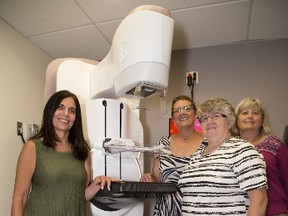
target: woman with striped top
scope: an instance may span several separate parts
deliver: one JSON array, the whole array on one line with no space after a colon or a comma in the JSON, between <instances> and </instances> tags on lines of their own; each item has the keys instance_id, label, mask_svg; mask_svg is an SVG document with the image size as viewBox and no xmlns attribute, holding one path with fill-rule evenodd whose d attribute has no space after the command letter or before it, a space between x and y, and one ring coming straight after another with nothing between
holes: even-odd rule
<instances>
[{"instance_id":1,"label":"woman with striped top","mask_svg":"<svg viewBox=\"0 0 288 216\"><path fill-rule=\"evenodd\" d=\"M150 182L164 182L177 184L179 178L184 168L190 160L190 156L198 149L203 139L202 135L194 129L194 123L196 111L195 105L189 96L182 95L175 98L172 103L171 115L178 129L178 133L171 136L164 136L159 140L158 145L164 145L167 150L166 154L154 155L152 173L145 173L139 181ZM156 200L154 211L154 216L181 216L181 195L178 191L176 194L170 194L159 196Z\"/></svg>"},{"instance_id":2,"label":"woman with striped top","mask_svg":"<svg viewBox=\"0 0 288 216\"><path fill-rule=\"evenodd\" d=\"M232 137L236 129L235 124L236 119L233 108L227 100L220 98L208 99L197 109L197 116L201 124L202 132L206 140L201 145L197 152L194 153L188 165L181 175L178 183L183 196L182 205L182 216L193 215L226 216L230 215L245 216L264 216L267 203L267 197L266 192L267 186L264 160L251 143Z\"/></svg>"}]
</instances>

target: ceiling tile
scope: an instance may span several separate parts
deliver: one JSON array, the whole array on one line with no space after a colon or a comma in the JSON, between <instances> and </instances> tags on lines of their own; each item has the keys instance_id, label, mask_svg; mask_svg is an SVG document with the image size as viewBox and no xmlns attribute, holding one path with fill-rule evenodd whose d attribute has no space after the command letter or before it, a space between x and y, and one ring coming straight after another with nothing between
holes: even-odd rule
<instances>
[{"instance_id":1,"label":"ceiling tile","mask_svg":"<svg viewBox=\"0 0 288 216\"><path fill-rule=\"evenodd\" d=\"M45 1L25 0L0 0L0 16L12 26L20 32L26 36L31 36L39 34L45 33L76 27L90 23L89 19L86 16L73 0L49 0Z\"/></svg>"},{"instance_id":2,"label":"ceiling tile","mask_svg":"<svg viewBox=\"0 0 288 216\"><path fill-rule=\"evenodd\" d=\"M249 39L256 40L254 39L287 38L288 36L288 0L254 0L253 11L251 21L251 28L250 32Z\"/></svg>"},{"instance_id":3,"label":"ceiling tile","mask_svg":"<svg viewBox=\"0 0 288 216\"><path fill-rule=\"evenodd\" d=\"M96 60L100 60L108 54L110 48L110 44L103 38L95 28L95 27L91 25L89 26L83 27L44 35L32 37L30 38L33 42L52 56L56 58L69 57L73 57L86 58Z\"/></svg>"},{"instance_id":4,"label":"ceiling tile","mask_svg":"<svg viewBox=\"0 0 288 216\"><path fill-rule=\"evenodd\" d=\"M201 5L220 3L218 2L232 1L230 0L192 0L194 1L188 0L148 0L150 1L144 0L108 0L110 1L104 0L75 0L83 9L87 14L93 21L95 23L110 21L120 19L122 19L127 16L130 11L135 8L142 5L157 5L165 8L169 10L181 9L189 7L193 7Z\"/></svg>"},{"instance_id":5,"label":"ceiling tile","mask_svg":"<svg viewBox=\"0 0 288 216\"><path fill-rule=\"evenodd\" d=\"M221 44L245 40L247 33L247 26L249 10L249 1L243 1L241 2L237 2L221 4L210 6L196 8L174 12L172 13L172 17L175 21L175 27L173 45L174 50L218 45Z\"/></svg>"},{"instance_id":6,"label":"ceiling tile","mask_svg":"<svg viewBox=\"0 0 288 216\"><path fill-rule=\"evenodd\" d=\"M96 25L100 32L102 33L106 40L110 42L110 44L111 44L115 33L121 22L122 21L113 21L115 22L104 23L106 24L101 23L103 24L98 24Z\"/></svg>"}]
</instances>

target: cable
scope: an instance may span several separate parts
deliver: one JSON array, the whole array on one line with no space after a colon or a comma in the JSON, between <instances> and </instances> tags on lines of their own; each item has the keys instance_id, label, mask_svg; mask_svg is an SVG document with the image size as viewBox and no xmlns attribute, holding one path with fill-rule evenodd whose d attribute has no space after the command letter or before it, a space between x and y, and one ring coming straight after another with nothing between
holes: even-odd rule
<instances>
[{"instance_id":1,"label":"cable","mask_svg":"<svg viewBox=\"0 0 288 216\"><path fill-rule=\"evenodd\" d=\"M141 178L142 174L142 170L140 164L138 160L135 156L136 155L132 155L132 157L134 160L137 166L138 170L139 178ZM138 159L140 156L141 152L138 152Z\"/></svg>"},{"instance_id":2,"label":"cable","mask_svg":"<svg viewBox=\"0 0 288 216\"><path fill-rule=\"evenodd\" d=\"M19 137L20 136L21 137L23 144L25 144L25 140L23 134L24 133L20 133Z\"/></svg>"},{"instance_id":3,"label":"cable","mask_svg":"<svg viewBox=\"0 0 288 216\"><path fill-rule=\"evenodd\" d=\"M189 73L188 75L187 73L187 86L190 88L191 98L193 102L194 92L194 86L196 82L197 78L197 75L194 71L193 74Z\"/></svg>"}]
</instances>

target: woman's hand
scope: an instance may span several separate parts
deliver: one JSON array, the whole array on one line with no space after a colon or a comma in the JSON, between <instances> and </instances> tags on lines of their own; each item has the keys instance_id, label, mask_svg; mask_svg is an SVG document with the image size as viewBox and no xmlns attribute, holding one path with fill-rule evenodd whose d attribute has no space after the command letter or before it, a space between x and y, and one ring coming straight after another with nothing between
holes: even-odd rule
<instances>
[{"instance_id":1,"label":"woman's hand","mask_svg":"<svg viewBox=\"0 0 288 216\"><path fill-rule=\"evenodd\" d=\"M154 175L150 173L147 173L143 174L144 175L140 178L140 182L158 182Z\"/></svg>"},{"instance_id":2,"label":"woman's hand","mask_svg":"<svg viewBox=\"0 0 288 216\"><path fill-rule=\"evenodd\" d=\"M105 185L109 191L111 187L111 182L118 182L122 180L116 178L112 178L107 176L102 175L104 176L98 176L94 179L90 185L93 184L97 186L98 184L102 190L103 188L104 190Z\"/></svg>"},{"instance_id":3,"label":"woman's hand","mask_svg":"<svg viewBox=\"0 0 288 216\"><path fill-rule=\"evenodd\" d=\"M112 181L113 182L120 182L121 180L117 178L112 178L107 176L101 175L103 176L98 176L92 181L91 182L86 188L85 193L85 197L87 201L91 200L97 193L100 189L104 189L105 185L109 191L110 190Z\"/></svg>"}]
</instances>

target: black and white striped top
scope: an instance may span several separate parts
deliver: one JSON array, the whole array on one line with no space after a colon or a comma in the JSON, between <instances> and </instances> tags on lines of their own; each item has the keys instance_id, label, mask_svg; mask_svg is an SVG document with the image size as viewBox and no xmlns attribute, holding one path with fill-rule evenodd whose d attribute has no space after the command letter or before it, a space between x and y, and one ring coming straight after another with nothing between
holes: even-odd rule
<instances>
[{"instance_id":1,"label":"black and white striped top","mask_svg":"<svg viewBox=\"0 0 288 216\"><path fill-rule=\"evenodd\" d=\"M171 149L170 142L171 140L169 136L166 136L161 138L157 144L159 145L163 145L167 148L163 150L164 153L159 156L160 167L159 167L161 182L172 183L177 184L180 176L182 172L189 162L191 157L180 157L176 156L171 153ZM181 216L181 200L182 198L179 190L176 194L168 194L157 197L154 211L153 216Z\"/></svg>"},{"instance_id":2,"label":"black and white striped top","mask_svg":"<svg viewBox=\"0 0 288 216\"><path fill-rule=\"evenodd\" d=\"M182 216L193 215L226 216L230 215L245 216L249 205L249 201L247 191L260 188L267 188L265 165L263 158L257 151L253 145L242 140L234 138L231 138L223 144L216 150L209 154L203 154L204 150L208 142L203 142L197 152L191 158L190 162L181 175L178 184L183 196L182 205Z\"/></svg>"}]
</instances>

